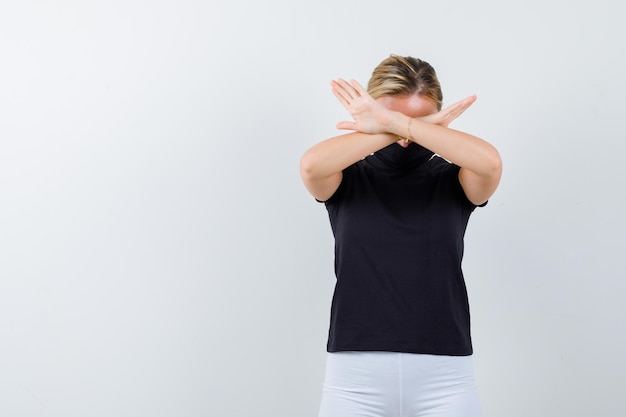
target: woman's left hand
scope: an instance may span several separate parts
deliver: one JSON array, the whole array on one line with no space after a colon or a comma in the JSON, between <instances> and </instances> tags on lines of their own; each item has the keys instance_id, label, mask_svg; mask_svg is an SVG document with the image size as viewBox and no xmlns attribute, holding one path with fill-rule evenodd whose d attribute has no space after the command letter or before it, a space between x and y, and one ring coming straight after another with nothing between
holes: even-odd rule
<instances>
[{"instance_id":1,"label":"woman's left hand","mask_svg":"<svg viewBox=\"0 0 626 417\"><path fill-rule=\"evenodd\" d=\"M473 95L457 102L436 113L419 118L421 121L446 127L466 110L476 101L477 97Z\"/></svg>"},{"instance_id":2,"label":"woman's left hand","mask_svg":"<svg viewBox=\"0 0 626 417\"><path fill-rule=\"evenodd\" d=\"M331 81L331 84L333 93L339 101L350 114L355 121L344 121L337 123L337 129L344 130L352 130L371 134L386 133L389 124L392 118L392 112L370 96L368 92L355 80L351 80L349 83L341 79Z\"/></svg>"}]
</instances>

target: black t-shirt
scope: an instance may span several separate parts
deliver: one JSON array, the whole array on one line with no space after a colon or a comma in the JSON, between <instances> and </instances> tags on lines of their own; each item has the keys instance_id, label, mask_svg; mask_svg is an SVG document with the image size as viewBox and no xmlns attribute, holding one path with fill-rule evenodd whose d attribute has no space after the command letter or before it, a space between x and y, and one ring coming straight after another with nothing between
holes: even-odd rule
<instances>
[{"instance_id":1,"label":"black t-shirt","mask_svg":"<svg viewBox=\"0 0 626 417\"><path fill-rule=\"evenodd\" d=\"M389 351L462 356L472 354L469 305L461 265L464 246L463 240L468 220L475 207L466 197L458 179L459 168L414 143L405 149L395 143L344 169L342 183L333 196L325 202L335 240L335 271L337 279L331 307L331 318L327 348L328 352L349 351Z\"/></svg>"}]
</instances>

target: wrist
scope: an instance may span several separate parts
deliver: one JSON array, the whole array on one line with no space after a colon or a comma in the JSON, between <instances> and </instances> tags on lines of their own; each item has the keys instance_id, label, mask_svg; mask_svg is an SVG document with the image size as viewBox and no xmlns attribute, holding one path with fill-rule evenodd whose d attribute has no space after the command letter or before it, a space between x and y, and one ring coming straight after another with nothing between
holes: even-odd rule
<instances>
[{"instance_id":1,"label":"wrist","mask_svg":"<svg viewBox=\"0 0 626 417\"><path fill-rule=\"evenodd\" d=\"M389 132L407 141L414 141L411 128L413 123L413 119L399 112L394 112L393 116L390 121L388 127L388 132Z\"/></svg>"}]
</instances>

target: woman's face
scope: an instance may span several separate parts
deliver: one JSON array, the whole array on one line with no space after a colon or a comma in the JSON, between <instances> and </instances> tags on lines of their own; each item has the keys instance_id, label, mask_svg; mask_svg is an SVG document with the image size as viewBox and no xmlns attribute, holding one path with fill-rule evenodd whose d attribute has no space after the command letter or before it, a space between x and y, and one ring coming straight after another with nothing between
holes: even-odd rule
<instances>
[{"instance_id":1,"label":"woman's face","mask_svg":"<svg viewBox=\"0 0 626 417\"><path fill-rule=\"evenodd\" d=\"M429 98L416 94L412 94L410 95L381 96L377 100L387 108L404 114L409 117L414 118L422 117L439 112L438 111L437 104ZM397 143L404 147L407 147L409 143L400 138Z\"/></svg>"}]
</instances>

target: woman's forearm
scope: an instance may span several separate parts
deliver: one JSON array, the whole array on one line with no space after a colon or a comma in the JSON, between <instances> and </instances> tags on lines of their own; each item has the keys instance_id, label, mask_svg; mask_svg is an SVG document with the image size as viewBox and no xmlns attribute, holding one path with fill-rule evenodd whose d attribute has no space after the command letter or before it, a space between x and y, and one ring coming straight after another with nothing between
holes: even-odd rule
<instances>
[{"instance_id":1,"label":"woman's forearm","mask_svg":"<svg viewBox=\"0 0 626 417\"><path fill-rule=\"evenodd\" d=\"M313 180L326 178L340 172L344 169L374 152L397 141L398 136L390 134L368 134L355 132L330 138L315 145L306 151L303 155L300 162L300 170L303 178Z\"/></svg>"},{"instance_id":2,"label":"woman's forearm","mask_svg":"<svg viewBox=\"0 0 626 417\"><path fill-rule=\"evenodd\" d=\"M496 148L487 142L475 136L456 130L422 121L418 118L412 119L401 113L396 111L388 127L390 133L405 137L410 135L410 139L439 155L447 160L480 176L492 176L501 169L501 161L500 156Z\"/></svg>"}]
</instances>

